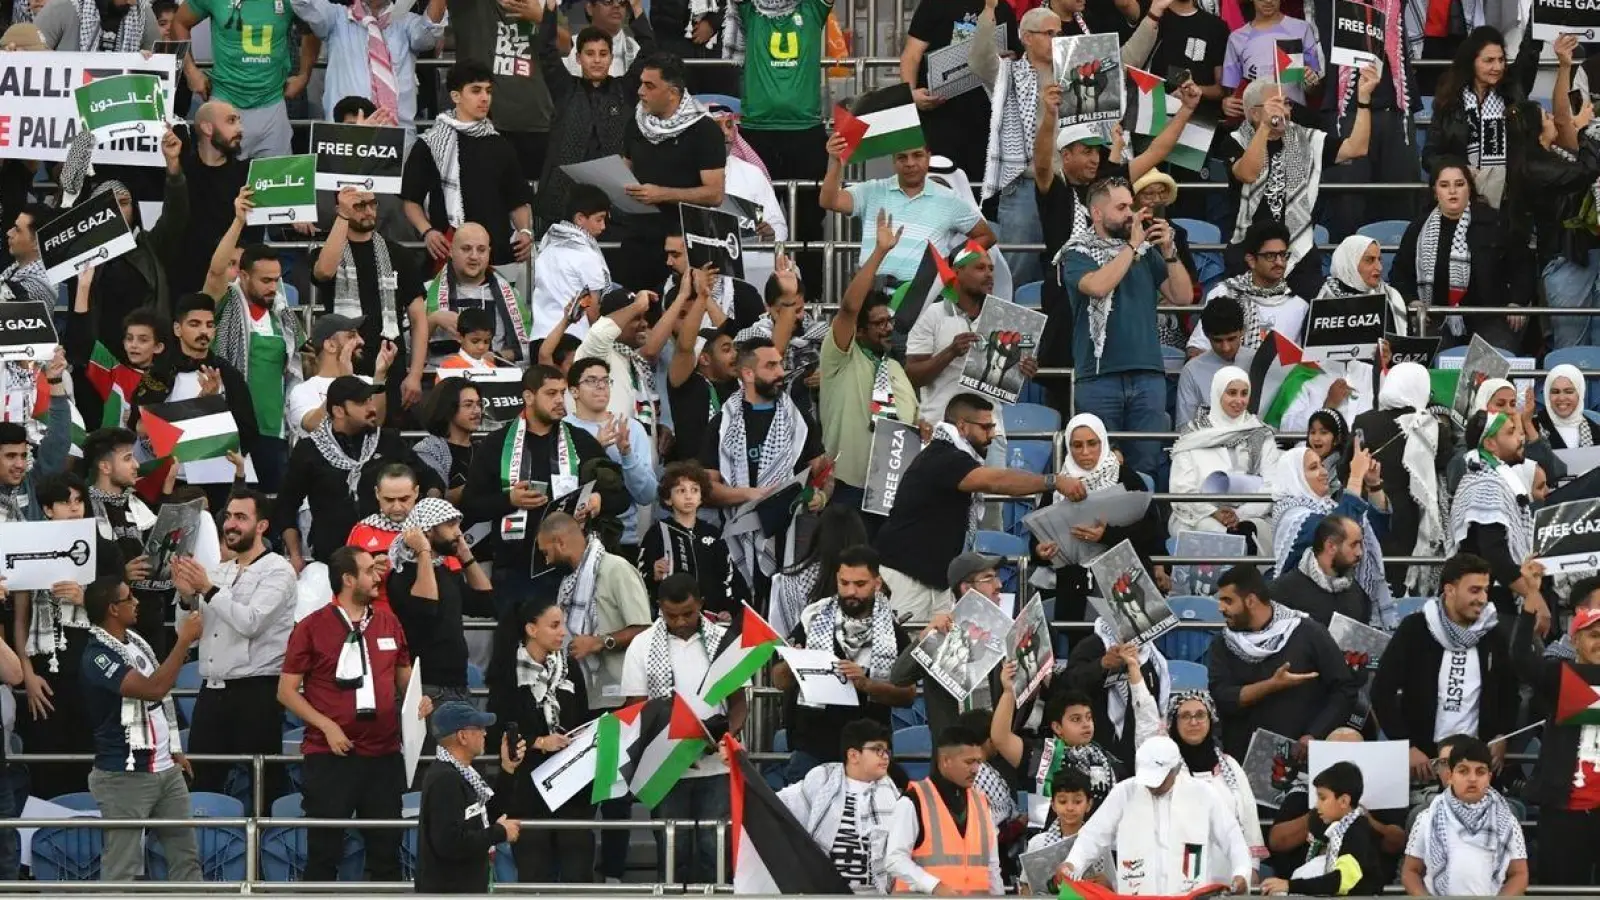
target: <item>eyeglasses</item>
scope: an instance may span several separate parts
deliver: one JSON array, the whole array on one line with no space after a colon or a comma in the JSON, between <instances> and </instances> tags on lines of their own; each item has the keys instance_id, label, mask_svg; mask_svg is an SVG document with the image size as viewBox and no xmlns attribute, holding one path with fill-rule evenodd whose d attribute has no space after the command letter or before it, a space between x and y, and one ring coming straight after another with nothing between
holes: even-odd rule
<instances>
[{"instance_id":1,"label":"eyeglasses","mask_svg":"<svg viewBox=\"0 0 1600 900\"><path fill-rule=\"evenodd\" d=\"M1209 721L1210 715L1206 710L1199 710L1197 711L1181 712L1177 714L1176 718L1181 722L1200 722Z\"/></svg>"},{"instance_id":2,"label":"eyeglasses","mask_svg":"<svg viewBox=\"0 0 1600 900\"><path fill-rule=\"evenodd\" d=\"M968 580L970 584L981 585L992 583L998 580L998 576L994 572L990 572Z\"/></svg>"},{"instance_id":3,"label":"eyeglasses","mask_svg":"<svg viewBox=\"0 0 1600 900\"><path fill-rule=\"evenodd\" d=\"M965 424L977 427L987 432L993 433L997 427L997 423L992 421L988 422L979 422L972 420L966 420Z\"/></svg>"},{"instance_id":4,"label":"eyeglasses","mask_svg":"<svg viewBox=\"0 0 1600 900\"><path fill-rule=\"evenodd\" d=\"M591 388L608 387L612 385L614 380L610 377L585 377L578 382L579 386Z\"/></svg>"},{"instance_id":5,"label":"eyeglasses","mask_svg":"<svg viewBox=\"0 0 1600 900\"><path fill-rule=\"evenodd\" d=\"M1284 251L1260 251L1250 255L1269 262L1281 261L1285 261L1290 257L1290 252L1286 250Z\"/></svg>"},{"instance_id":6,"label":"eyeglasses","mask_svg":"<svg viewBox=\"0 0 1600 900\"><path fill-rule=\"evenodd\" d=\"M864 746L860 749L864 752L871 752L884 757L889 757L893 754L891 750L888 746L881 744L869 744Z\"/></svg>"}]
</instances>

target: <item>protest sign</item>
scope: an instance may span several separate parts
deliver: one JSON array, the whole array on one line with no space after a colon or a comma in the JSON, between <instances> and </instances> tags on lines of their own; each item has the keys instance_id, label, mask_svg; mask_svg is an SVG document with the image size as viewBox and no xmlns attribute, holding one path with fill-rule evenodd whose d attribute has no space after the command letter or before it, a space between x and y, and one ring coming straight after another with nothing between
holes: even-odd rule
<instances>
[{"instance_id":1,"label":"protest sign","mask_svg":"<svg viewBox=\"0 0 1600 900\"><path fill-rule=\"evenodd\" d=\"M146 73L158 77L164 110L172 110L177 57L158 53L146 60L141 53L0 52L0 127L0 158L18 158L41 161L62 161L82 124L74 90L95 81L131 73ZM131 133L98 144L91 160L98 165L165 166L160 150L161 130L143 134Z\"/></svg>"},{"instance_id":2,"label":"protest sign","mask_svg":"<svg viewBox=\"0 0 1600 900\"><path fill-rule=\"evenodd\" d=\"M1059 127L1094 122L1107 122L1119 120L1124 113L1125 79L1121 70L1121 51L1119 37L1114 33L1105 33L1056 37L1052 42L1055 80L1063 87L1058 123Z\"/></svg>"},{"instance_id":3,"label":"protest sign","mask_svg":"<svg viewBox=\"0 0 1600 900\"><path fill-rule=\"evenodd\" d=\"M1051 886L1056 884L1056 873L1065 862L1076 840L1076 835L1064 837L1056 842L1022 854L1019 859L1023 876L1022 880L1031 895L1038 896L1044 895L1057 896L1058 891Z\"/></svg>"},{"instance_id":4,"label":"protest sign","mask_svg":"<svg viewBox=\"0 0 1600 900\"><path fill-rule=\"evenodd\" d=\"M601 188L611 201L615 211L633 214L654 214L660 211L656 206L639 201L627 194L625 188L639 184L621 155L613 154L601 158L561 166L561 170L576 184L589 184Z\"/></svg>"},{"instance_id":5,"label":"protest sign","mask_svg":"<svg viewBox=\"0 0 1600 900\"><path fill-rule=\"evenodd\" d=\"M859 706L859 696L849 680L839 673L837 666L838 661L831 650L818 650L794 647L780 646L776 651L788 667L797 684L802 704L814 707L833 705L838 706Z\"/></svg>"},{"instance_id":6,"label":"protest sign","mask_svg":"<svg viewBox=\"0 0 1600 900\"><path fill-rule=\"evenodd\" d=\"M1307 361L1335 360L1340 361L1371 359L1383 334L1386 298L1380 294L1342 297L1312 299L1307 317L1307 328L1303 359Z\"/></svg>"},{"instance_id":7,"label":"protest sign","mask_svg":"<svg viewBox=\"0 0 1600 900\"><path fill-rule=\"evenodd\" d=\"M1600 4L1592 0L1532 0L1532 35L1534 40L1552 42L1562 35L1569 34L1577 36L1581 43L1591 43L1600 40Z\"/></svg>"},{"instance_id":8,"label":"protest sign","mask_svg":"<svg viewBox=\"0 0 1600 900\"><path fill-rule=\"evenodd\" d=\"M1334 65L1361 67L1383 59L1386 20L1384 13L1358 0L1334 0L1334 40L1330 58Z\"/></svg>"},{"instance_id":9,"label":"protest sign","mask_svg":"<svg viewBox=\"0 0 1600 900\"><path fill-rule=\"evenodd\" d=\"M1264 729L1257 729L1252 735L1241 765L1258 804L1274 809L1280 808L1284 797L1298 785L1305 783L1304 764L1294 758L1294 740Z\"/></svg>"},{"instance_id":10,"label":"protest sign","mask_svg":"<svg viewBox=\"0 0 1600 900\"><path fill-rule=\"evenodd\" d=\"M58 342L49 307L42 301L9 301L0 303L0 361L15 362L46 362L53 358ZM27 388L30 398L33 390L31 376Z\"/></svg>"},{"instance_id":11,"label":"protest sign","mask_svg":"<svg viewBox=\"0 0 1600 900\"><path fill-rule=\"evenodd\" d=\"M74 520L0 523L0 574L8 590L48 590L58 582L73 582L86 585L95 580L96 546L96 519L90 518Z\"/></svg>"},{"instance_id":12,"label":"protest sign","mask_svg":"<svg viewBox=\"0 0 1600 900\"><path fill-rule=\"evenodd\" d=\"M927 88L933 96L942 100L947 100L983 86L982 81L970 65L971 39L952 43L942 48L927 53ZM999 26L1002 33L995 46L1006 47L1003 35L1004 26Z\"/></svg>"},{"instance_id":13,"label":"protest sign","mask_svg":"<svg viewBox=\"0 0 1600 900\"><path fill-rule=\"evenodd\" d=\"M920 432L916 425L903 423L881 416L872 422L873 432L867 476L863 489L862 512L887 516L893 507L900 483L907 469L923 447Z\"/></svg>"},{"instance_id":14,"label":"protest sign","mask_svg":"<svg viewBox=\"0 0 1600 900\"><path fill-rule=\"evenodd\" d=\"M91 131L98 143L105 143L132 136L154 135L159 139L166 130L167 109L161 77L154 74L134 73L93 80L75 89L73 98L83 125Z\"/></svg>"},{"instance_id":15,"label":"protest sign","mask_svg":"<svg viewBox=\"0 0 1600 900\"><path fill-rule=\"evenodd\" d=\"M1017 401L1025 381L1020 365L1024 357L1036 356L1047 319L1046 315L989 294L985 300L981 312L971 328L980 338L967 350L960 376L960 386L1008 404Z\"/></svg>"},{"instance_id":16,"label":"protest sign","mask_svg":"<svg viewBox=\"0 0 1600 900\"><path fill-rule=\"evenodd\" d=\"M594 780L596 764L595 739L598 731L592 721L580 726L567 734L570 741L566 747L551 755L530 773L537 791L549 809L559 809L585 786ZM550 689L557 690L553 684Z\"/></svg>"},{"instance_id":17,"label":"protest sign","mask_svg":"<svg viewBox=\"0 0 1600 900\"><path fill-rule=\"evenodd\" d=\"M352 187L378 194L398 194L400 190L405 132L402 128L315 122L311 126L310 151L316 156L315 175L316 190L337 192L344 187Z\"/></svg>"},{"instance_id":18,"label":"protest sign","mask_svg":"<svg viewBox=\"0 0 1600 900\"><path fill-rule=\"evenodd\" d=\"M1164 597L1147 571L1130 541L1125 540L1089 563L1098 596L1091 596L1089 600L1096 610L1114 630L1119 643L1136 642L1142 644L1149 642L1177 625L1177 621Z\"/></svg>"},{"instance_id":19,"label":"protest sign","mask_svg":"<svg viewBox=\"0 0 1600 900\"><path fill-rule=\"evenodd\" d=\"M952 610L953 622L948 632L932 630L912 649L912 657L924 668L928 675L958 701L963 700L981 685L985 685L989 672L1004 658L1007 651L1007 636L1012 624L1010 618L989 598L975 591L968 591Z\"/></svg>"},{"instance_id":20,"label":"protest sign","mask_svg":"<svg viewBox=\"0 0 1600 900\"><path fill-rule=\"evenodd\" d=\"M1600 500L1579 500L1541 508L1534 513L1533 556L1543 564L1550 575L1576 575L1600 570Z\"/></svg>"},{"instance_id":21,"label":"protest sign","mask_svg":"<svg viewBox=\"0 0 1600 900\"><path fill-rule=\"evenodd\" d=\"M458 377L468 380L478 391L483 407L486 429L493 430L519 417L523 411L522 383L523 371L515 366L505 365L489 369L439 368L435 376L440 379Z\"/></svg>"},{"instance_id":22,"label":"protest sign","mask_svg":"<svg viewBox=\"0 0 1600 900\"><path fill-rule=\"evenodd\" d=\"M1006 642L1010 659L1016 663L1013 690L1017 705L1025 704L1043 684L1047 675L1053 670L1055 657L1048 620L1044 612L1041 599L1036 595L1023 609L1007 633Z\"/></svg>"},{"instance_id":23,"label":"protest sign","mask_svg":"<svg viewBox=\"0 0 1600 900\"><path fill-rule=\"evenodd\" d=\"M251 159L246 183L255 191L251 199L254 204L247 218L248 225L283 225L316 221L316 156L311 154Z\"/></svg>"},{"instance_id":24,"label":"protest sign","mask_svg":"<svg viewBox=\"0 0 1600 900\"><path fill-rule=\"evenodd\" d=\"M1391 634L1335 611L1330 621L1328 632L1341 651L1359 686L1357 704L1350 717L1351 727L1363 728L1371 708L1370 695L1370 679L1376 671L1383 653L1391 639Z\"/></svg>"},{"instance_id":25,"label":"protest sign","mask_svg":"<svg viewBox=\"0 0 1600 900\"><path fill-rule=\"evenodd\" d=\"M86 198L36 226L35 230L47 278L53 285L64 282L90 267L103 264L132 250L137 242L111 190Z\"/></svg>"},{"instance_id":26,"label":"protest sign","mask_svg":"<svg viewBox=\"0 0 1600 900\"><path fill-rule=\"evenodd\" d=\"M1079 540L1070 533L1074 526L1091 526L1098 523L1117 528L1125 527L1144 518L1149 506L1150 494L1146 492L1129 492L1119 484L1090 493L1082 501L1071 501L1058 496L1052 503L1026 515L1022 522L1040 543L1055 543L1058 551L1052 561L1052 565L1084 564L1108 549L1102 544Z\"/></svg>"},{"instance_id":27,"label":"protest sign","mask_svg":"<svg viewBox=\"0 0 1600 900\"><path fill-rule=\"evenodd\" d=\"M198 498L185 503L166 503L162 505L144 543L143 554L149 562L149 575L145 580L133 583L134 587L150 590L168 590L173 587L171 563L176 556L194 556L201 518L204 514L204 502Z\"/></svg>"},{"instance_id":28,"label":"protest sign","mask_svg":"<svg viewBox=\"0 0 1600 900\"><path fill-rule=\"evenodd\" d=\"M1179 531L1176 540L1175 555L1180 558L1211 558L1224 560L1246 556L1248 545L1245 536L1213 532L1191 531ZM1180 595L1213 596L1217 593L1216 583L1229 565L1225 563L1210 563L1197 565L1176 565L1172 571L1173 592Z\"/></svg>"},{"instance_id":29,"label":"protest sign","mask_svg":"<svg viewBox=\"0 0 1600 900\"><path fill-rule=\"evenodd\" d=\"M709 264L724 274L736 274L741 254L741 243L739 235L739 216L719 210L685 203L679 205L680 220L688 263L691 268L700 268Z\"/></svg>"},{"instance_id":30,"label":"protest sign","mask_svg":"<svg viewBox=\"0 0 1600 900\"><path fill-rule=\"evenodd\" d=\"M1484 381L1496 378L1504 378L1512 371L1510 362L1482 338L1473 334L1467 352L1458 366L1461 370L1451 408L1463 423L1471 416L1473 409L1472 405L1476 391ZM1441 368L1452 368L1448 361L1440 360Z\"/></svg>"},{"instance_id":31,"label":"protest sign","mask_svg":"<svg viewBox=\"0 0 1600 900\"><path fill-rule=\"evenodd\" d=\"M1393 333L1385 333L1384 338L1390 349L1390 367L1406 362L1416 363L1426 368L1432 368L1441 340L1440 336L1405 336Z\"/></svg>"}]
</instances>

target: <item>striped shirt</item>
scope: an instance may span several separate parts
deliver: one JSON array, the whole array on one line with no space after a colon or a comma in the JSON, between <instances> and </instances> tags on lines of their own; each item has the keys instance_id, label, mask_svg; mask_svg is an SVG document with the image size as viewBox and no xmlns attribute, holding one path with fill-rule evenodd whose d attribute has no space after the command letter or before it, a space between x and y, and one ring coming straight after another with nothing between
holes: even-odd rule
<instances>
[{"instance_id":1,"label":"striped shirt","mask_svg":"<svg viewBox=\"0 0 1600 900\"><path fill-rule=\"evenodd\" d=\"M890 177L857 183L846 188L853 201L854 214L863 222L862 257L870 255L875 246L875 224L879 209L886 209L897 227L905 228L899 241L880 266L879 273L904 281L914 278L930 240L943 252L947 249L951 238L968 234L980 222L980 216L971 204L944 186L928 180L919 194L909 197L899 186L897 178Z\"/></svg>"}]
</instances>

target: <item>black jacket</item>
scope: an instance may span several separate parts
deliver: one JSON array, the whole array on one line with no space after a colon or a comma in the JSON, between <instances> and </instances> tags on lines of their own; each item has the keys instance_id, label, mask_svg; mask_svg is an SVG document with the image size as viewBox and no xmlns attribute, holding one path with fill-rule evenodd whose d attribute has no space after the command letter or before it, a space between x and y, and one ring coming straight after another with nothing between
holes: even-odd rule
<instances>
[{"instance_id":1,"label":"black jacket","mask_svg":"<svg viewBox=\"0 0 1600 900\"><path fill-rule=\"evenodd\" d=\"M1498 212L1484 202L1471 204L1467 241L1471 259L1471 269L1466 293L1460 305L1464 307L1502 306L1508 303L1526 303L1536 295L1537 271L1525 241L1519 243L1510 237ZM1418 297L1418 283L1434 283L1433 305L1442 306L1448 302L1448 282L1438 279L1439 271L1448 264L1448 243L1436 255L1436 272L1417 272L1417 242L1428 214L1424 213L1407 227L1395 256L1389 282L1409 303ZM1466 317L1467 329L1480 333L1493 345L1510 348L1517 347L1519 335L1506 326L1504 316ZM1433 316L1431 330L1438 330L1443 317Z\"/></svg>"},{"instance_id":2,"label":"black jacket","mask_svg":"<svg viewBox=\"0 0 1600 900\"><path fill-rule=\"evenodd\" d=\"M1371 601L1359 584L1352 583L1350 587L1337 594L1326 591L1296 568L1274 580L1270 592L1275 601L1305 613L1320 625L1327 627L1336 611L1363 624L1369 622L1371 617Z\"/></svg>"},{"instance_id":3,"label":"black jacket","mask_svg":"<svg viewBox=\"0 0 1600 900\"><path fill-rule=\"evenodd\" d=\"M1552 449L1574 449L1567 446L1563 437L1556 429L1546 409L1540 408L1535 412L1535 420L1541 434L1546 440ZM1578 427L1586 429L1589 433L1592 445L1600 446L1600 424L1586 417Z\"/></svg>"},{"instance_id":4,"label":"black jacket","mask_svg":"<svg viewBox=\"0 0 1600 900\"><path fill-rule=\"evenodd\" d=\"M1427 128L1422 160L1424 169L1430 175L1436 171L1440 159L1445 157L1466 159L1472 138L1472 129L1468 115L1460 100L1460 96L1448 97L1440 92L1434 106L1430 122ZM1513 103L1527 98L1522 76L1523 70L1532 68L1536 75L1538 52L1519 55L1517 62L1508 66L1498 89L1508 114Z\"/></svg>"},{"instance_id":5,"label":"black jacket","mask_svg":"<svg viewBox=\"0 0 1600 900\"><path fill-rule=\"evenodd\" d=\"M1341 890L1343 874L1338 868L1323 875L1306 878L1289 878L1289 893L1304 895L1339 896L1375 896L1382 893L1386 879L1383 873L1377 840L1366 815L1360 815L1347 829L1339 849L1339 858L1352 857L1359 869L1358 881L1347 891Z\"/></svg>"},{"instance_id":6,"label":"black jacket","mask_svg":"<svg viewBox=\"0 0 1600 900\"><path fill-rule=\"evenodd\" d=\"M1445 650L1430 634L1423 614L1413 614L1403 619L1383 654L1370 691L1372 706L1388 738L1406 740L1432 757L1437 753L1434 737L1439 698L1438 677ZM1477 736L1486 740L1512 731L1518 711L1518 681L1513 670L1510 651L1511 625L1501 620L1477 645L1481 690Z\"/></svg>"},{"instance_id":7,"label":"black jacket","mask_svg":"<svg viewBox=\"0 0 1600 900\"><path fill-rule=\"evenodd\" d=\"M424 779L419 817L415 889L417 893L487 894L489 887L489 850L506 839L506 829L495 820L505 813L505 798L511 796L514 773L500 772L492 786L495 795L487 802L486 827L475 809L479 803L473 789L455 768L443 762L436 762L429 766Z\"/></svg>"},{"instance_id":8,"label":"black jacket","mask_svg":"<svg viewBox=\"0 0 1600 900\"><path fill-rule=\"evenodd\" d=\"M1213 642L1208 657L1209 687L1222 722L1223 749L1237 759L1244 759L1253 731L1264 729L1295 740L1306 734L1319 739L1346 722L1357 701L1358 685L1342 654L1325 628L1310 620L1301 620L1280 651L1256 662L1245 661L1225 647L1221 633ZM1318 672L1319 677L1271 694L1248 708L1240 704L1241 689L1247 685L1267 680L1286 662L1293 673Z\"/></svg>"},{"instance_id":9,"label":"black jacket","mask_svg":"<svg viewBox=\"0 0 1600 900\"><path fill-rule=\"evenodd\" d=\"M497 724L489 731L489 745L498 747L505 728L512 722L517 723L519 736L527 743L526 758L519 766L519 771L531 773L552 756L535 748L534 741L551 733L543 712L529 690L516 685L514 665L497 671L492 665L487 677L489 692L487 710L497 715ZM529 777L516 778L507 799L509 814L523 818L591 819L593 814L589 787L581 789L557 811L551 811ZM570 732L591 719L585 685L576 662L568 658L568 681L571 691L558 687L557 695L560 706L559 725L563 731ZM513 644L506 654L515 654Z\"/></svg>"},{"instance_id":10,"label":"black jacket","mask_svg":"<svg viewBox=\"0 0 1600 900\"><path fill-rule=\"evenodd\" d=\"M1538 763L1534 768L1526 799L1545 808L1568 809L1577 758L1577 748L1582 726L1560 724L1550 716L1543 727ZM1548 698L1551 702L1558 696L1563 665L1570 665L1589 684L1600 684L1600 666L1576 664L1543 655L1543 647L1535 631L1534 616L1520 613L1511 627L1510 655L1518 677L1532 688L1534 696Z\"/></svg>"},{"instance_id":11,"label":"black jacket","mask_svg":"<svg viewBox=\"0 0 1600 900\"><path fill-rule=\"evenodd\" d=\"M1351 434L1362 435L1362 446L1375 448L1374 459L1380 463L1386 486L1385 492L1391 507L1389 529L1380 538L1380 544L1386 556L1412 556L1421 520L1420 508L1412 497L1409 474L1404 467L1402 460L1406 439L1393 440L1401 432L1396 422L1400 416L1411 413L1411 409L1395 410L1373 409L1358 415L1351 424ZM1435 457L1435 472L1444 473L1454 450L1452 428L1441 426L1439 430L1439 447ZM1399 564L1386 565L1386 577L1393 587L1403 583L1407 567ZM1340 475L1348 480L1347 465Z\"/></svg>"},{"instance_id":12,"label":"black jacket","mask_svg":"<svg viewBox=\"0 0 1600 900\"><path fill-rule=\"evenodd\" d=\"M655 563L666 556L664 530L674 532L687 538L693 547L694 575L702 592L702 600L706 613L734 613L749 597L743 578L730 562L727 542L722 539L722 529L697 518L692 534L685 534L686 530L674 520L667 519L655 523L642 532L639 538L638 567L649 591L653 614L660 580L655 577Z\"/></svg>"},{"instance_id":13,"label":"black jacket","mask_svg":"<svg viewBox=\"0 0 1600 900\"><path fill-rule=\"evenodd\" d=\"M1058 676L1042 690L1042 694L1054 693L1057 685L1063 685L1065 689L1080 691L1089 697L1095 725L1096 740L1110 753L1120 759L1131 760L1136 756L1134 714L1131 701L1126 710L1123 726L1120 734L1113 726L1108 713L1108 693L1107 680L1110 675L1100 664L1106 649L1102 638L1091 632L1074 641L1069 654L1064 679ZM1148 663L1141 666L1141 674L1153 697L1160 697L1162 688L1159 675L1154 666ZM1119 678L1126 678L1119 663L1117 673ZM1166 710L1159 710L1165 716Z\"/></svg>"},{"instance_id":14,"label":"black jacket","mask_svg":"<svg viewBox=\"0 0 1600 900\"><path fill-rule=\"evenodd\" d=\"M272 518L276 532L298 527L298 511L302 502L309 500L312 517L312 529L309 542L303 534L300 541L302 554L308 560L326 561L335 550L344 545L354 525L367 515L376 512L374 486L379 469L391 462L405 463L417 474L420 496L443 495L444 486L436 471L419 460L409 443L394 429L381 429L375 452L363 468L353 498L347 482L347 473L328 463L311 437L300 440L292 450ZM352 439L342 439L346 452L353 457L358 456L363 436Z\"/></svg>"},{"instance_id":15,"label":"black jacket","mask_svg":"<svg viewBox=\"0 0 1600 900\"><path fill-rule=\"evenodd\" d=\"M153 227L138 232L134 249L96 271L88 313L68 316L73 328L84 329L111 348L120 349L124 316L137 308L150 307L163 322L172 319L173 296L167 272L185 252L181 239L188 224L190 197L186 178L181 171L176 175L165 175L161 217ZM171 345L176 342L171 335L157 335ZM68 297L75 296L76 282L72 279ZM204 249L189 247L187 252L204 253ZM117 277L106 277L113 271L120 273ZM140 223L137 213L134 222Z\"/></svg>"}]
</instances>

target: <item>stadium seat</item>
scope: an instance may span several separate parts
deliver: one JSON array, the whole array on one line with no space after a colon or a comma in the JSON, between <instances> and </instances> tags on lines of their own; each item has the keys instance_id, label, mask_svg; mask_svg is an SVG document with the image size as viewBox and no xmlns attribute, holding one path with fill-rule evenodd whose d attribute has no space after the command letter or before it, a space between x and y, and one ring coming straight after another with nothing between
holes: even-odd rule
<instances>
[{"instance_id":1,"label":"stadium seat","mask_svg":"<svg viewBox=\"0 0 1600 900\"><path fill-rule=\"evenodd\" d=\"M1051 407L1035 403L1017 403L999 407L1007 437L1007 466L1041 474L1051 470L1053 440L1012 438L1012 434L1030 432L1034 433L1057 432L1061 427L1061 414ZM1025 499L1006 502L1002 509L1002 522L1006 531L1014 534L1021 533L1020 519L1033 509L1033 504Z\"/></svg>"},{"instance_id":2,"label":"stadium seat","mask_svg":"<svg viewBox=\"0 0 1600 900\"><path fill-rule=\"evenodd\" d=\"M1053 408L1039 404L1017 403L1004 406L1001 409L1004 426L1008 435L1013 432L1036 432L1057 431L1062 427L1060 413Z\"/></svg>"},{"instance_id":3,"label":"stadium seat","mask_svg":"<svg viewBox=\"0 0 1600 900\"><path fill-rule=\"evenodd\" d=\"M928 776L932 748L932 737L928 726L921 725L899 729L894 732L892 746L894 755L910 780L920 780ZM926 757L919 760L905 760L903 756L914 754Z\"/></svg>"},{"instance_id":4,"label":"stadium seat","mask_svg":"<svg viewBox=\"0 0 1600 900\"><path fill-rule=\"evenodd\" d=\"M1422 607L1435 598L1419 596L1408 596L1397 599L1396 604L1397 615L1401 618L1420 611Z\"/></svg>"},{"instance_id":5,"label":"stadium seat","mask_svg":"<svg viewBox=\"0 0 1600 900\"><path fill-rule=\"evenodd\" d=\"M474 689L486 687L484 672L480 667L473 663L468 662L467 665L467 673L468 689Z\"/></svg>"},{"instance_id":6,"label":"stadium seat","mask_svg":"<svg viewBox=\"0 0 1600 900\"><path fill-rule=\"evenodd\" d=\"M103 853L103 833L100 829L47 827L37 829L32 844L32 872L35 879L41 881L98 881L100 877L100 860ZM89 792L75 792L51 798L50 802L75 811L98 811L98 806Z\"/></svg>"},{"instance_id":7,"label":"stadium seat","mask_svg":"<svg viewBox=\"0 0 1600 900\"><path fill-rule=\"evenodd\" d=\"M417 868L418 834L417 829L408 829L402 833L400 852L400 864L402 880L415 882ZM402 794L402 818L414 818L418 816L421 803L421 791L413 791Z\"/></svg>"},{"instance_id":8,"label":"stadium seat","mask_svg":"<svg viewBox=\"0 0 1600 900\"><path fill-rule=\"evenodd\" d=\"M301 881L307 861L306 828L277 826L264 829L261 834L260 855L263 874L267 881L278 882ZM343 857L337 871L338 881L361 881L364 877L365 864L363 843L358 833L347 829L345 833ZM304 816L301 793L293 793L277 799L272 804L271 815L275 818L299 818Z\"/></svg>"},{"instance_id":9,"label":"stadium seat","mask_svg":"<svg viewBox=\"0 0 1600 900\"><path fill-rule=\"evenodd\" d=\"M1168 664L1172 690L1205 690L1208 686L1208 672L1206 667L1196 662L1181 660L1170 660Z\"/></svg>"},{"instance_id":10,"label":"stadium seat","mask_svg":"<svg viewBox=\"0 0 1600 900\"><path fill-rule=\"evenodd\" d=\"M1032 309L1041 309L1042 281L1034 281L1015 287L1013 294L1013 302L1022 307Z\"/></svg>"},{"instance_id":11,"label":"stadium seat","mask_svg":"<svg viewBox=\"0 0 1600 900\"><path fill-rule=\"evenodd\" d=\"M1574 365L1585 372L1600 370L1600 347L1592 346L1577 346L1553 350L1546 355L1543 364L1547 370L1556 366L1566 364ZM1592 411L1600 411L1600 377L1586 377L1585 408ZM1539 404L1543 403L1543 390L1536 392L1536 399Z\"/></svg>"},{"instance_id":12,"label":"stadium seat","mask_svg":"<svg viewBox=\"0 0 1600 900\"><path fill-rule=\"evenodd\" d=\"M923 697L920 693L914 700L912 705L908 707L891 707L891 727L896 729L926 724L926 705Z\"/></svg>"},{"instance_id":13,"label":"stadium seat","mask_svg":"<svg viewBox=\"0 0 1600 900\"><path fill-rule=\"evenodd\" d=\"M49 802L76 811L98 811L98 805L91 794L86 791L65 794L50 798Z\"/></svg>"},{"instance_id":14,"label":"stadium seat","mask_svg":"<svg viewBox=\"0 0 1600 900\"><path fill-rule=\"evenodd\" d=\"M1159 650L1170 660L1178 660L1198 663L1202 662L1214 636L1211 630L1173 629L1160 636L1157 641ZM1201 622L1222 625L1223 618L1215 598L1211 597L1188 595L1176 595L1168 598L1168 604L1176 618L1185 622Z\"/></svg>"},{"instance_id":15,"label":"stadium seat","mask_svg":"<svg viewBox=\"0 0 1600 900\"><path fill-rule=\"evenodd\" d=\"M191 661L184 664L181 668L174 689L185 690L199 690L204 682L200 675L198 661ZM175 697L175 704L180 714L180 722L186 726L192 724L193 713L197 698L192 695Z\"/></svg>"},{"instance_id":16,"label":"stadium seat","mask_svg":"<svg viewBox=\"0 0 1600 900\"><path fill-rule=\"evenodd\" d=\"M1330 235L1326 227L1319 224L1314 226L1313 230L1314 244L1320 248L1326 248L1331 241ZM1322 274L1325 279L1331 271L1331 250L1324 249L1322 255Z\"/></svg>"},{"instance_id":17,"label":"stadium seat","mask_svg":"<svg viewBox=\"0 0 1600 900\"><path fill-rule=\"evenodd\" d=\"M285 732L282 736L282 751L284 755L298 755L302 753L301 745L304 738L305 727L299 727ZM302 788L302 769L299 763L287 763L285 767L286 780L291 788L297 792Z\"/></svg>"},{"instance_id":18,"label":"stadium seat","mask_svg":"<svg viewBox=\"0 0 1600 900\"><path fill-rule=\"evenodd\" d=\"M1388 278L1395 252L1392 248L1397 247L1410 223L1406 220L1392 219L1369 223L1360 227L1357 233L1377 240L1383 249L1381 250L1384 278Z\"/></svg>"},{"instance_id":19,"label":"stadium seat","mask_svg":"<svg viewBox=\"0 0 1600 900\"><path fill-rule=\"evenodd\" d=\"M1221 244L1223 240L1220 229L1210 222L1188 218L1174 218L1171 223L1183 229L1189 244ZM1224 276L1223 254L1219 251L1204 250L1191 252L1197 269L1196 274L1202 285L1207 286Z\"/></svg>"},{"instance_id":20,"label":"stadium seat","mask_svg":"<svg viewBox=\"0 0 1600 900\"><path fill-rule=\"evenodd\" d=\"M991 556L998 556L1011 560L1027 556L1029 552L1027 539L1015 535L997 531L979 530L975 536L973 548L976 552Z\"/></svg>"},{"instance_id":21,"label":"stadium seat","mask_svg":"<svg viewBox=\"0 0 1600 900\"><path fill-rule=\"evenodd\" d=\"M787 767L786 762L763 762L760 766L764 778L769 786L775 791L779 790L788 785L784 774ZM789 749L786 729L780 728L774 733L771 746L774 753L788 753Z\"/></svg>"},{"instance_id":22,"label":"stadium seat","mask_svg":"<svg viewBox=\"0 0 1600 900\"><path fill-rule=\"evenodd\" d=\"M203 880L209 881L240 882L245 880L246 837L244 828L236 827L200 827L195 829ZM196 819L213 818L236 818L244 816L244 806L236 797L210 792L191 792L191 815ZM145 843L145 865L147 876L154 881L168 880L168 867L163 847L153 834L147 832Z\"/></svg>"}]
</instances>

